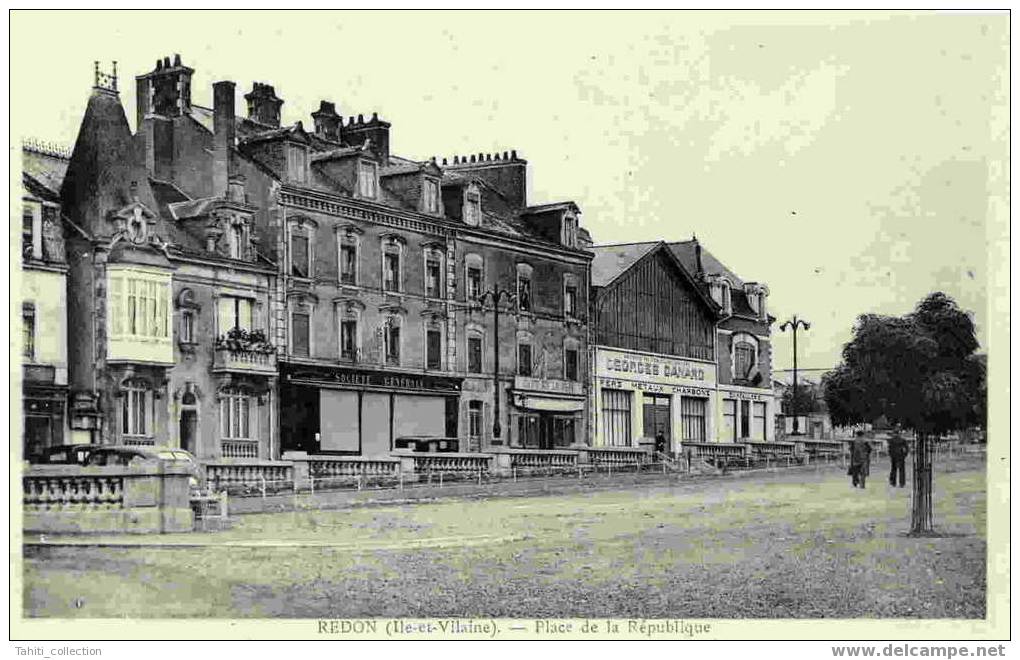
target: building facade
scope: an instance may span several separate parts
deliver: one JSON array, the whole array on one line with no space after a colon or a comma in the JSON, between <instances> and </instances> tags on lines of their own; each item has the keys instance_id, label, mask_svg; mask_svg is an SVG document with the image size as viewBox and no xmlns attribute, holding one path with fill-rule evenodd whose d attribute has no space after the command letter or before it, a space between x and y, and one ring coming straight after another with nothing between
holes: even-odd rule
<instances>
[{"instance_id":1,"label":"building facade","mask_svg":"<svg viewBox=\"0 0 1020 660\"><path fill-rule=\"evenodd\" d=\"M68 155L61 149L30 142L22 148L22 218L20 252L21 256L21 370L23 429L23 458L35 457L48 447L64 444L68 441L67 412L68 374L66 296L67 266L62 228L59 191L68 162Z\"/></svg>"},{"instance_id":2,"label":"building facade","mask_svg":"<svg viewBox=\"0 0 1020 660\"><path fill-rule=\"evenodd\" d=\"M643 243L593 247L591 315L595 337L591 358L593 377L590 409L595 446L643 447L673 453L680 452L681 443L772 441L776 408L771 388L770 326L773 320L766 312L767 287L742 281L695 241L679 243Z\"/></svg>"},{"instance_id":3,"label":"building facade","mask_svg":"<svg viewBox=\"0 0 1020 660\"><path fill-rule=\"evenodd\" d=\"M166 58L151 73L138 77L138 130L132 134L119 97L116 77L98 71L61 189L68 262L68 322L75 330L69 342L70 426L79 439L106 444L165 445L186 448L204 461L225 458L268 458L279 452L276 437L276 355L268 332L276 267L259 252L258 209L248 204L230 161L230 149L198 131L185 107L191 70Z\"/></svg>"}]
</instances>

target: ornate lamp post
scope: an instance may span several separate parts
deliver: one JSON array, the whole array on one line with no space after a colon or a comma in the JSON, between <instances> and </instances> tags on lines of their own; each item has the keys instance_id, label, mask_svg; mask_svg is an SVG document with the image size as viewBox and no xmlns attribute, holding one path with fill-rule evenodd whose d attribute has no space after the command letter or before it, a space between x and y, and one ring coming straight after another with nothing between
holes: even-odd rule
<instances>
[{"instance_id":1,"label":"ornate lamp post","mask_svg":"<svg viewBox=\"0 0 1020 660\"><path fill-rule=\"evenodd\" d=\"M500 411L499 358L500 354L499 345L499 305L502 299L513 305L517 297L513 291L497 285L490 289L481 293L477 298L478 302L483 304L488 300L492 302L494 313L494 409L493 438L499 438L501 434Z\"/></svg>"},{"instance_id":2,"label":"ornate lamp post","mask_svg":"<svg viewBox=\"0 0 1020 660\"><path fill-rule=\"evenodd\" d=\"M806 332L810 327L810 323L795 316L780 325L780 329L784 332L788 329L791 329L793 334L793 395L792 399L793 427L793 435L799 435L799 421L797 415L797 402L798 404L797 391L798 386L797 379L797 336L798 328L802 327Z\"/></svg>"}]
</instances>

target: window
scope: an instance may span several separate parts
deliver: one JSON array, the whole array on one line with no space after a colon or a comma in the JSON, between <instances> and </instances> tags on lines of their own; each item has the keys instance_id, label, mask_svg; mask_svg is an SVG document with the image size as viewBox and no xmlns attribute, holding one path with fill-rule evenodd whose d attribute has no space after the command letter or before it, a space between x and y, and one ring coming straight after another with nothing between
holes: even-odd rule
<instances>
[{"instance_id":1,"label":"window","mask_svg":"<svg viewBox=\"0 0 1020 660\"><path fill-rule=\"evenodd\" d=\"M400 291L400 257L398 253L390 252L384 253L384 290L395 292Z\"/></svg>"},{"instance_id":2,"label":"window","mask_svg":"<svg viewBox=\"0 0 1020 660\"><path fill-rule=\"evenodd\" d=\"M750 437L750 401L744 400L740 400L740 431L739 438L744 439Z\"/></svg>"},{"instance_id":3,"label":"window","mask_svg":"<svg viewBox=\"0 0 1020 660\"><path fill-rule=\"evenodd\" d=\"M482 373L482 338L475 336L469 336L467 342L468 373Z\"/></svg>"},{"instance_id":4,"label":"window","mask_svg":"<svg viewBox=\"0 0 1020 660\"><path fill-rule=\"evenodd\" d=\"M721 302L723 310L725 314L732 314L731 290L728 282L724 281L722 282L721 297Z\"/></svg>"},{"instance_id":5,"label":"window","mask_svg":"<svg viewBox=\"0 0 1020 660\"><path fill-rule=\"evenodd\" d=\"M526 273L522 272L517 272L517 309L527 312L531 311L531 274L529 269Z\"/></svg>"},{"instance_id":6,"label":"window","mask_svg":"<svg viewBox=\"0 0 1020 660\"><path fill-rule=\"evenodd\" d=\"M702 398L681 397L681 409L682 435L683 441L694 442L706 442L706 420L707 400Z\"/></svg>"},{"instance_id":7,"label":"window","mask_svg":"<svg viewBox=\"0 0 1020 660\"><path fill-rule=\"evenodd\" d=\"M553 436L552 443L554 447L567 447L574 444L575 434L575 420L570 417L555 417L553 420Z\"/></svg>"},{"instance_id":8,"label":"window","mask_svg":"<svg viewBox=\"0 0 1020 660\"><path fill-rule=\"evenodd\" d=\"M428 213L439 213L439 184L435 179L425 178L423 186L423 201L424 211Z\"/></svg>"},{"instance_id":9,"label":"window","mask_svg":"<svg viewBox=\"0 0 1020 660\"><path fill-rule=\"evenodd\" d=\"M195 322L194 311L186 310L181 312L180 331L180 341L184 343L194 343L194 338Z\"/></svg>"},{"instance_id":10,"label":"window","mask_svg":"<svg viewBox=\"0 0 1020 660\"><path fill-rule=\"evenodd\" d=\"M471 226L478 226L481 218L480 195L478 192L469 192L465 194L464 211L464 219L465 223Z\"/></svg>"},{"instance_id":11,"label":"window","mask_svg":"<svg viewBox=\"0 0 1020 660\"><path fill-rule=\"evenodd\" d=\"M753 439L760 441L767 441L766 413L766 404L763 402L754 402L753 405Z\"/></svg>"},{"instance_id":12,"label":"window","mask_svg":"<svg viewBox=\"0 0 1020 660\"><path fill-rule=\"evenodd\" d=\"M441 341L442 333L438 328L429 328L426 332L426 365L428 369L441 369L442 365L442 345Z\"/></svg>"},{"instance_id":13,"label":"window","mask_svg":"<svg viewBox=\"0 0 1020 660\"><path fill-rule=\"evenodd\" d=\"M566 285L564 291L564 315L570 317L577 317L577 310L576 306L577 302L577 287L573 285Z\"/></svg>"},{"instance_id":14,"label":"window","mask_svg":"<svg viewBox=\"0 0 1020 660\"><path fill-rule=\"evenodd\" d=\"M483 435L483 401L474 400L469 402L468 419L468 423L469 435L471 439L477 441L481 439Z\"/></svg>"},{"instance_id":15,"label":"window","mask_svg":"<svg viewBox=\"0 0 1020 660\"><path fill-rule=\"evenodd\" d=\"M310 277L310 271L309 236L302 234L292 233L291 240L291 275L298 277Z\"/></svg>"},{"instance_id":16,"label":"window","mask_svg":"<svg viewBox=\"0 0 1020 660\"><path fill-rule=\"evenodd\" d=\"M723 399L723 415L724 427L723 432L720 436L720 440L728 442L736 440L736 434L737 430L736 425L736 401L731 399Z\"/></svg>"},{"instance_id":17,"label":"window","mask_svg":"<svg viewBox=\"0 0 1020 660\"><path fill-rule=\"evenodd\" d=\"M341 322L340 353L342 359L355 361L357 357L357 320L353 319L346 319Z\"/></svg>"},{"instance_id":18,"label":"window","mask_svg":"<svg viewBox=\"0 0 1020 660\"><path fill-rule=\"evenodd\" d=\"M307 165L308 154L307 149L303 146L291 144L287 149L287 161L288 179L293 182L298 183L306 183L308 164Z\"/></svg>"},{"instance_id":19,"label":"window","mask_svg":"<svg viewBox=\"0 0 1020 660\"><path fill-rule=\"evenodd\" d=\"M295 356L310 356L310 315L307 313L295 312L292 315L292 351Z\"/></svg>"},{"instance_id":20,"label":"window","mask_svg":"<svg viewBox=\"0 0 1020 660\"><path fill-rule=\"evenodd\" d=\"M35 256L34 242L35 232L35 215L32 207L26 206L23 210L22 237L22 255L27 258Z\"/></svg>"},{"instance_id":21,"label":"window","mask_svg":"<svg viewBox=\"0 0 1020 660\"><path fill-rule=\"evenodd\" d=\"M359 161L359 196L367 198L374 199L377 194L377 169L375 164L369 162Z\"/></svg>"},{"instance_id":22,"label":"window","mask_svg":"<svg viewBox=\"0 0 1020 660\"><path fill-rule=\"evenodd\" d=\"M247 331L253 330L253 313L255 304L253 299L231 296L221 296L218 300L218 331L221 336L226 334L235 328Z\"/></svg>"},{"instance_id":23,"label":"window","mask_svg":"<svg viewBox=\"0 0 1020 660\"><path fill-rule=\"evenodd\" d=\"M467 296L468 300L475 300L482 294L482 271L480 267L468 267L467 272Z\"/></svg>"},{"instance_id":24,"label":"window","mask_svg":"<svg viewBox=\"0 0 1020 660\"><path fill-rule=\"evenodd\" d=\"M624 447L631 446L631 392L623 390L603 389L601 393L602 399L603 438L606 446L619 446Z\"/></svg>"},{"instance_id":25,"label":"window","mask_svg":"<svg viewBox=\"0 0 1020 660\"><path fill-rule=\"evenodd\" d=\"M340 248L340 279L341 283L355 285L357 284L357 249L355 244L348 242L343 242Z\"/></svg>"},{"instance_id":26,"label":"window","mask_svg":"<svg viewBox=\"0 0 1020 660\"><path fill-rule=\"evenodd\" d=\"M130 436L149 436L153 435L154 411L154 399L152 391L142 381L130 381L125 385L122 400L122 434Z\"/></svg>"},{"instance_id":27,"label":"window","mask_svg":"<svg viewBox=\"0 0 1020 660\"><path fill-rule=\"evenodd\" d=\"M518 445L528 448L538 448L540 445L540 419L539 415L527 414L518 416Z\"/></svg>"},{"instance_id":28,"label":"window","mask_svg":"<svg viewBox=\"0 0 1020 660\"><path fill-rule=\"evenodd\" d=\"M739 333L733 336L733 374L735 379L742 380L750 379L757 362L757 340L752 336L745 333Z\"/></svg>"},{"instance_id":29,"label":"window","mask_svg":"<svg viewBox=\"0 0 1020 660\"><path fill-rule=\"evenodd\" d=\"M566 379L574 381L578 380L578 350L575 348L565 348L565 360L564 375Z\"/></svg>"},{"instance_id":30,"label":"window","mask_svg":"<svg viewBox=\"0 0 1020 660\"><path fill-rule=\"evenodd\" d=\"M577 221L575 217L571 216L564 216L562 224L562 232L561 241L564 246L569 247L576 247Z\"/></svg>"},{"instance_id":31,"label":"window","mask_svg":"<svg viewBox=\"0 0 1020 660\"><path fill-rule=\"evenodd\" d=\"M34 304L23 304L23 311L22 315L23 325L23 357L32 362L35 358L35 311Z\"/></svg>"},{"instance_id":32,"label":"window","mask_svg":"<svg viewBox=\"0 0 1020 660\"><path fill-rule=\"evenodd\" d=\"M117 273L110 273L110 286L109 290L111 333L115 338L128 337L143 339L164 339L169 341L170 288L168 277L128 272Z\"/></svg>"},{"instance_id":33,"label":"window","mask_svg":"<svg viewBox=\"0 0 1020 660\"><path fill-rule=\"evenodd\" d=\"M400 365L400 326L396 319L392 318L387 321L384 331L385 357L386 363L390 365Z\"/></svg>"},{"instance_id":34,"label":"window","mask_svg":"<svg viewBox=\"0 0 1020 660\"><path fill-rule=\"evenodd\" d=\"M526 377L530 377L532 374L532 356L531 345L526 343L519 343L518 348L518 375Z\"/></svg>"},{"instance_id":35,"label":"window","mask_svg":"<svg viewBox=\"0 0 1020 660\"><path fill-rule=\"evenodd\" d=\"M437 256L431 255L426 258L425 279L426 277L426 296L432 298L441 298L441 265L440 260Z\"/></svg>"},{"instance_id":36,"label":"window","mask_svg":"<svg viewBox=\"0 0 1020 660\"><path fill-rule=\"evenodd\" d=\"M251 439L253 434L251 419L253 407L251 397L240 389L229 389L224 392L220 401L221 437L225 439Z\"/></svg>"},{"instance_id":37,"label":"window","mask_svg":"<svg viewBox=\"0 0 1020 660\"><path fill-rule=\"evenodd\" d=\"M229 245L231 258L240 260L245 258L245 231L243 225L233 223L230 227L230 238Z\"/></svg>"}]
</instances>

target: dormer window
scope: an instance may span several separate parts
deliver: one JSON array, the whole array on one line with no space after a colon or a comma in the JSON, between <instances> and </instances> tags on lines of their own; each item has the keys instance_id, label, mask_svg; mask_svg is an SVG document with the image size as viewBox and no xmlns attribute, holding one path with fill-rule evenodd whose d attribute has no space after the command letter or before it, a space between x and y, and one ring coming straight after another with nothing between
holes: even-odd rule
<instances>
[{"instance_id":1,"label":"dormer window","mask_svg":"<svg viewBox=\"0 0 1020 660\"><path fill-rule=\"evenodd\" d=\"M474 190L465 194L464 209L464 219L465 223L471 226L479 226L481 218L481 201L480 194Z\"/></svg>"},{"instance_id":2,"label":"dormer window","mask_svg":"<svg viewBox=\"0 0 1020 660\"><path fill-rule=\"evenodd\" d=\"M437 180L430 178L425 178L423 182L423 210L427 213L437 214L439 211L439 184Z\"/></svg>"},{"instance_id":3,"label":"dormer window","mask_svg":"<svg viewBox=\"0 0 1020 660\"><path fill-rule=\"evenodd\" d=\"M378 173L376 164L368 161L360 161L358 172L358 186L359 196L370 199L375 199L377 196L377 181Z\"/></svg>"},{"instance_id":4,"label":"dormer window","mask_svg":"<svg viewBox=\"0 0 1020 660\"><path fill-rule=\"evenodd\" d=\"M244 226L240 224L234 224L230 226L229 240L230 258L240 260L245 259L245 249L246 239Z\"/></svg>"},{"instance_id":5,"label":"dormer window","mask_svg":"<svg viewBox=\"0 0 1020 660\"><path fill-rule=\"evenodd\" d=\"M288 144L286 152L287 154L287 167L288 179L295 183L303 184L307 182L308 160L308 149L302 145L292 144Z\"/></svg>"},{"instance_id":6,"label":"dormer window","mask_svg":"<svg viewBox=\"0 0 1020 660\"><path fill-rule=\"evenodd\" d=\"M562 226L562 230L561 241L564 246L569 247L577 247L577 220L574 216L568 215L563 217Z\"/></svg>"}]
</instances>

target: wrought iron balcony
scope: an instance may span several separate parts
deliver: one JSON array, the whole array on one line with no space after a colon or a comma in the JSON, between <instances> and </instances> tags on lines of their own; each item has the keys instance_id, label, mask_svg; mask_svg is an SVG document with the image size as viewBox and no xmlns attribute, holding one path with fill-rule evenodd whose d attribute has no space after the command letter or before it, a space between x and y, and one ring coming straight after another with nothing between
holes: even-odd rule
<instances>
[{"instance_id":1,"label":"wrought iron balcony","mask_svg":"<svg viewBox=\"0 0 1020 660\"><path fill-rule=\"evenodd\" d=\"M277 367L277 359L275 348L270 344L261 331L249 331L235 328L226 335L217 339L215 349L214 372L236 372L270 374L275 374Z\"/></svg>"}]
</instances>

